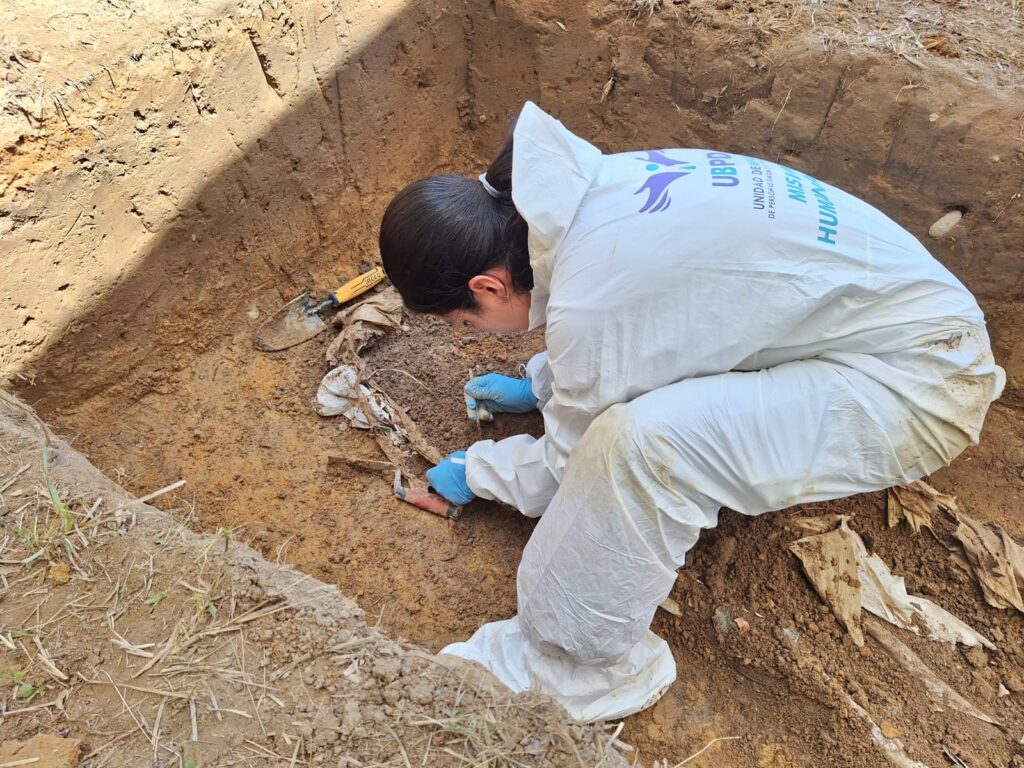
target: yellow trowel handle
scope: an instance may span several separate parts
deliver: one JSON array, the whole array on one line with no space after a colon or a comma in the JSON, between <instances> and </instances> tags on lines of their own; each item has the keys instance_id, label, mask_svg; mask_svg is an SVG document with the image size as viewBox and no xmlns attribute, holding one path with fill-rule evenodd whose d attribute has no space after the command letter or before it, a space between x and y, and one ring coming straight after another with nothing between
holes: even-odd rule
<instances>
[{"instance_id":1,"label":"yellow trowel handle","mask_svg":"<svg viewBox=\"0 0 1024 768\"><path fill-rule=\"evenodd\" d=\"M330 298L339 306L359 296L385 280L386 276L382 268L376 267L346 283L330 294Z\"/></svg>"}]
</instances>

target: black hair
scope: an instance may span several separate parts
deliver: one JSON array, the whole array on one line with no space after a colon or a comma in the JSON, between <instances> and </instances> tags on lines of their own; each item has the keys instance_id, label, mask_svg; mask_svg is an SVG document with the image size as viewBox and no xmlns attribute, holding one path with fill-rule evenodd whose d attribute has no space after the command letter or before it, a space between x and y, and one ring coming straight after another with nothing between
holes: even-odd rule
<instances>
[{"instance_id":1,"label":"black hair","mask_svg":"<svg viewBox=\"0 0 1024 768\"><path fill-rule=\"evenodd\" d=\"M486 172L486 181L499 195L494 198L479 179L450 174L433 176L413 182L400 191L389 204L382 219L379 242L384 269L409 309L418 313L443 314L462 309L476 309L476 303L468 285L471 278L497 267L506 267L511 277L513 290L526 293L534 287L527 244L527 225L512 203L512 169L513 141L511 131Z\"/></svg>"}]
</instances>

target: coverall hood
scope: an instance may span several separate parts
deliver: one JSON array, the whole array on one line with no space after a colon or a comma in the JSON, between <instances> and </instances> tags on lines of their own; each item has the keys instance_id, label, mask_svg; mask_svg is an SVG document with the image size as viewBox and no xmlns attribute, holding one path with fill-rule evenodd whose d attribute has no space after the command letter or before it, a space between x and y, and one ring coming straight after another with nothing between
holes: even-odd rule
<instances>
[{"instance_id":1,"label":"coverall hood","mask_svg":"<svg viewBox=\"0 0 1024 768\"><path fill-rule=\"evenodd\" d=\"M567 130L561 122L547 114L532 102L527 102L521 111L514 133L512 184L513 203L528 225L528 244L535 285L532 295L530 318L530 330L543 326L555 258L582 200L597 174L603 157L600 150Z\"/></svg>"}]
</instances>

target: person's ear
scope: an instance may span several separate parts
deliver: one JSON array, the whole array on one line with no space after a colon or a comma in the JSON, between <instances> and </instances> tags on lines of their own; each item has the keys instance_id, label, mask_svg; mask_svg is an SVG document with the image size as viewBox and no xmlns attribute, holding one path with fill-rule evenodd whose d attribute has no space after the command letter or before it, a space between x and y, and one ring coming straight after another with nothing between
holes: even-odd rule
<instances>
[{"instance_id":1,"label":"person's ear","mask_svg":"<svg viewBox=\"0 0 1024 768\"><path fill-rule=\"evenodd\" d=\"M477 275L470 279L468 286L471 292L479 298L482 294L487 295L494 299L503 300L507 299L510 294L510 288L500 276L490 273Z\"/></svg>"}]
</instances>

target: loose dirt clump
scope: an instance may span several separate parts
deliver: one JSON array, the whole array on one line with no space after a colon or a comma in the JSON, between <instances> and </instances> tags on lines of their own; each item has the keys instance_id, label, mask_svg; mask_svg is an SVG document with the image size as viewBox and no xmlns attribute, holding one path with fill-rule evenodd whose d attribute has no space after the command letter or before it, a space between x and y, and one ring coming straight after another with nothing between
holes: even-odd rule
<instances>
[{"instance_id":1,"label":"loose dirt clump","mask_svg":"<svg viewBox=\"0 0 1024 768\"><path fill-rule=\"evenodd\" d=\"M332 588L287 567L270 565L225 532L197 537L181 521L139 502L109 481L62 441L50 438L32 413L0 394L0 512L4 534L0 575L3 606L1 676L14 690L0 708L1 755L13 757L6 765L90 766L189 765L258 765L270 760L295 765L531 765L562 766L625 765L602 728L570 726L559 706L539 695L514 696L475 666L394 641L364 623L362 611Z\"/></svg>"},{"instance_id":2,"label":"loose dirt clump","mask_svg":"<svg viewBox=\"0 0 1024 768\"><path fill-rule=\"evenodd\" d=\"M419 427L429 442L444 454L468 448L472 443L482 440L498 440L517 434L542 435L543 424L539 413L519 414L498 414L493 422L478 422L468 419L461 392L470 377L492 372L512 376L523 375L520 367L534 354L543 350L543 333L499 336L453 332L448 324L437 318L414 316L409 321L407 331L390 337L368 351L365 357L365 379L378 385L400 404Z\"/></svg>"}]
</instances>

